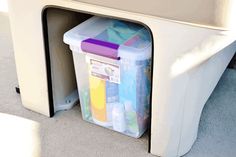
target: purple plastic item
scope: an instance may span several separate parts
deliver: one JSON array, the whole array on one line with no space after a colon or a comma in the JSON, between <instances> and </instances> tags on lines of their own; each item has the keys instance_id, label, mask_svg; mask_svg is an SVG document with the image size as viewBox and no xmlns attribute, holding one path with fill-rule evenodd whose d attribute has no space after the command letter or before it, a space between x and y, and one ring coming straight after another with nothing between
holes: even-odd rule
<instances>
[{"instance_id":1,"label":"purple plastic item","mask_svg":"<svg viewBox=\"0 0 236 157\"><path fill-rule=\"evenodd\" d=\"M89 38L87 39L82 41L81 45L81 49L86 52L102 56L114 59L119 59L118 54L118 50L119 46L120 45L109 42L99 40L91 38Z\"/></svg>"}]
</instances>

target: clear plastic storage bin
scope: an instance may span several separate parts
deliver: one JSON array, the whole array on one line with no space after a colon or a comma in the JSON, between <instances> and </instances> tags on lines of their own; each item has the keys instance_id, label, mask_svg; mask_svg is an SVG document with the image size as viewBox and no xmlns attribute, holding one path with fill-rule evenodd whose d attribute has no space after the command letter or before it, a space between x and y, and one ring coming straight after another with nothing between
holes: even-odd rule
<instances>
[{"instance_id":1,"label":"clear plastic storage bin","mask_svg":"<svg viewBox=\"0 0 236 157\"><path fill-rule=\"evenodd\" d=\"M64 42L70 45L70 49L73 51L73 55L76 74L80 100L83 119L88 121L114 130L130 136L138 138L146 131L149 120L149 116L151 84L151 38L148 30L143 26L127 22L112 19L96 17L92 17L64 34Z\"/></svg>"}]
</instances>

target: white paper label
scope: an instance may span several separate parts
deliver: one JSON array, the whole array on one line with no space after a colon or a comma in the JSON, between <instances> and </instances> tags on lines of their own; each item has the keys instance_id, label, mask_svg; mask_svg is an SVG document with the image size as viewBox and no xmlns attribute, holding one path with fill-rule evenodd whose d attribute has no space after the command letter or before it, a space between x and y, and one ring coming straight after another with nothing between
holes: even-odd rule
<instances>
[{"instance_id":1,"label":"white paper label","mask_svg":"<svg viewBox=\"0 0 236 157\"><path fill-rule=\"evenodd\" d=\"M90 59L90 75L110 82L117 83L119 84L120 82L120 66L118 65L108 63L92 59Z\"/></svg>"}]
</instances>

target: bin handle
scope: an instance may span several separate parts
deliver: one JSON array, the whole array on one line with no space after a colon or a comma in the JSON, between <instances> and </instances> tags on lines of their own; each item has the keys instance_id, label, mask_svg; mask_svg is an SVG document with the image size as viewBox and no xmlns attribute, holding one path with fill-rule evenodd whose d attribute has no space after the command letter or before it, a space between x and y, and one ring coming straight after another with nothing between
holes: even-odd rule
<instances>
[{"instance_id":1,"label":"bin handle","mask_svg":"<svg viewBox=\"0 0 236 157\"><path fill-rule=\"evenodd\" d=\"M103 41L97 39L91 38L90 38L83 40L81 43L81 49L85 52L102 56L118 60L121 59L118 56L118 50L120 45L114 43Z\"/></svg>"}]
</instances>

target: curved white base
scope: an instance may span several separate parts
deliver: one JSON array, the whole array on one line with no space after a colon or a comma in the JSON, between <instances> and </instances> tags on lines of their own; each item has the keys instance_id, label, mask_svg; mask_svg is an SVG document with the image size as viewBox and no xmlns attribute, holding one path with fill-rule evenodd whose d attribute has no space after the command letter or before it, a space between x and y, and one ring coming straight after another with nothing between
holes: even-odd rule
<instances>
[{"instance_id":1,"label":"curved white base","mask_svg":"<svg viewBox=\"0 0 236 157\"><path fill-rule=\"evenodd\" d=\"M79 98L77 90L75 90L75 91L70 94L70 95L65 98L65 103L63 104L56 104L54 107L54 112L65 110L69 110L70 109L78 102Z\"/></svg>"},{"instance_id":2,"label":"curved white base","mask_svg":"<svg viewBox=\"0 0 236 157\"><path fill-rule=\"evenodd\" d=\"M108 122L103 122L99 121L94 118L93 117L93 122L101 126L108 127L112 126L112 124Z\"/></svg>"}]
</instances>

